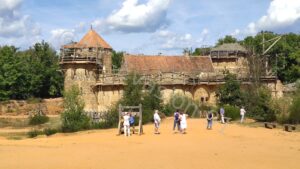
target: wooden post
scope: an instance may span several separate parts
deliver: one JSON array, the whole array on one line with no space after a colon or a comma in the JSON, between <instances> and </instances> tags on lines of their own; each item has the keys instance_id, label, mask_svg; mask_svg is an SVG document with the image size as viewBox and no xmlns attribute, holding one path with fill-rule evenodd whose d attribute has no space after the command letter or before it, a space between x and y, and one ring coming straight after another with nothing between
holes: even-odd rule
<instances>
[{"instance_id":1,"label":"wooden post","mask_svg":"<svg viewBox=\"0 0 300 169\"><path fill-rule=\"evenodd\" d=\"M122 110L122 106L123 105L119 104L119 117L118 130L118 134L121 135L121 118Z\"/></svg>"},{"instance_id":2,"label":"wooden post","mask_svg":"<svg viewBox=\"0 0 300 169\"><path fill-rule=\"evenodd\" d=\"M142 104L139 104L139 117L140 115L139 120L139 133L137 134L141 135L143 132L142 119Z\"/></svg>"}]
</instances>

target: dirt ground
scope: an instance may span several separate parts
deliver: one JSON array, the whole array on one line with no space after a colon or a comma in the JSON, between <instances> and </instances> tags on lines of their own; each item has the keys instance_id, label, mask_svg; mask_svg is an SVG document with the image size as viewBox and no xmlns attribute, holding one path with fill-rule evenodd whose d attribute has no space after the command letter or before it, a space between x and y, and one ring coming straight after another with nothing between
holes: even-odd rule
<instances>
[{"instance_id":1,"label":"dirt ground","mask_svg":"<svg viewBox=\"0 0 300 169\"><path fill-rule=\"evenodd\" d=\"M47 138L44 136L34 139L14 140L8 140L4 138L0 138L0 168L7 169L122 169L126 168L133 169L220 169L265 169L269 168L276 169L293 169L300 168L300 132L291 133L285 132L280 129L275 129L271 130L262 128L252 128L235 124L231 124L221 125L215 121L213 130L206 130L206 122L202 119L188 119L188 133L184 135L179 133L175 134L172 131L172 119L167 119L162 122L160 135L153 135L153 125L148 125L144 126L145 135L139 136L135 135L126 139L124 136L116 136L117 129L85 131L73 134L57 134Z\"/></svg>"}]
</instances>

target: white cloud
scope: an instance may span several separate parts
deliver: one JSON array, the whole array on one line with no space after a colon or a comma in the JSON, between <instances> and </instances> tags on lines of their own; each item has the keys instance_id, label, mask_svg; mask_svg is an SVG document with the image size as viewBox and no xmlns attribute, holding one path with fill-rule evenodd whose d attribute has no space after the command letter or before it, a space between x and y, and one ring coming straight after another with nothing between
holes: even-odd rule
<instances>
[{"instance_id":1,"label":"white cloud","mask_svg":"<svg viewBox=\"0 0 300 169\"><path fill-rule=\"evenodd\" d=\"M21 13L20 6L21 6L23 1L21 0L0 0L0 38L23 38L21 37L35 38L40 35L40 28L38 24L32 21L28 15L24 15Z\"/></svg>"},{"instance_id":2,"label":"white cloud","mask_svg":"<svg viewBox=\"0 0 300 169\"><path fill-rule=\"evenodd\" d=\"M291 26L297 22L300 21L300 1L298 0L272 0L268 9L267 14L261 17L258 21L250 23L245 31L246 34L254 34L262 30L274 30L284 28Z\"/></svg>"},{"instance_id":3,"label":"white cloud","mask_svg":"<svg viewBox=\"0 0 300 169\"><path fill-rule=\"evenodd\" d=\"M55 49L58 49L63 45L71 42L74 41L76 32L74 29L55 29L50 32L51 34L50 41L52 45Z\"/></svg>"},{"instance_id":4,"label":"white cloud","mask_svg":"<svg viewBox=\"0 0 300 169\"><path fill-rule=\"evenodd\" d=\"M194 36L191 34L190 33L180 34L175 33L168 30L160 30L155 33L155 38L154 40L160 44L161 44L160 48L166 50L176 50L186 48L195 48L201 46L207 37L208 33L209 35L209 30L205 28L200 33L200 35L196 36Z\"/></svg>"},{"instance_id":5,"label":"white cloud","mask_svg":"<svg viewBox=\"0 0 300 169\"><path fill-rule=\"evenodd\" d=\"M167 10L172 0L149 0L145 3L139 3L139 0L125 0L122 5L120 9L113 11L112 14L105 19L98 19L93 22L93 25L103 31L110 31L131 32L153 32L162 27L168 24L167 14Z\"/></svg>"}]
</instances>

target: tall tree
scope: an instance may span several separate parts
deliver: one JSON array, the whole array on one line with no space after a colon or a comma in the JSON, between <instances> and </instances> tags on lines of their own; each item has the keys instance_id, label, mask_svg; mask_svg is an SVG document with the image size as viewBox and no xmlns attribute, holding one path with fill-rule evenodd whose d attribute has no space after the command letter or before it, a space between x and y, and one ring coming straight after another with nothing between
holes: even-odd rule
<instances>
[{"instance_id":1,"label":"tall tree","mask_svg":"<svg viewBox=\"0 0 300 169\"><path fill-rule=\"evenodd\" d=\"M217 45L217 46L227 43L237 43L238 42L237 39L232 36L228 35L225 36L225 37L218 40Z\"/></svg>"},{"instance_id":2,"label":"tall tree","mask_svg":"<svg viewBox=\"0 0 300 169\"><path fill-rule=\"evenodd\" d=\"M113 50L112 53L112 68L113 70L117 70L121 68L123 62L124 56L124 52L117 52Z\"/></svg>"}]
</instances>

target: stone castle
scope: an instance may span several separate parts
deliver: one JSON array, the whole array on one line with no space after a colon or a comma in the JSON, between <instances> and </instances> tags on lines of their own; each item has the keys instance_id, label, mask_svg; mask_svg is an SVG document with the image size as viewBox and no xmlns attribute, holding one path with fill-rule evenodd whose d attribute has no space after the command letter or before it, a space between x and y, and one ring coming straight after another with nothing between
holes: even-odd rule
<instances>
[{"instance_id":1,"label":"stone castle","mask_svg":"<svg viewBox=\"0 0 300 169\"><path fill-rule=\"evenodd\" d=\"M64 75L64 86L66 91L74 84L78 85L81 91L82 97L85 102L85 111L102 112L107 111L111 105L118 101L122 96L124 85L124 80L127 74L131 72L136 72L142 76L142 82L146 85L153 80L161 86L163 101L167 102L172 95L177 93L189 97L198 102L213 105L217 103L216 94L217 88L224 83L224 69L237 75L238 79L245 85L249 84L249 67L247 59L250 56L247 50L239 44L225 44L212 49L209 56L191 56L187 54L180 56L163 56L159 55L155 56L135 55L125 54L123 63L118 73L114 73L112 69L112 48L101 36L92 29L78 42L69 44L62 46L61 51L60 65ZM280 97L282 94L282 84L277 80L276 76L265 76L261 78L266 85L271 89L273 96Z\"/></svg>"}]
</instances>

